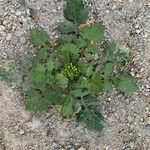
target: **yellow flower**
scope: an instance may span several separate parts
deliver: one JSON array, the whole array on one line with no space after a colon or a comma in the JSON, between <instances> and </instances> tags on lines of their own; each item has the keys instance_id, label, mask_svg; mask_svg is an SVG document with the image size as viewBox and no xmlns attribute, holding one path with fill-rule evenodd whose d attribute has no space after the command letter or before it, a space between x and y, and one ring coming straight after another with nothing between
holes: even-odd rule
<instances>
[{"instance_id":1,"label":"yellow flower","mask_svg":"<svg viewBox=\"0 0 150 150\"><path fill-rule=\"evenodd\" d=\"M68 77L75 77L73 76L77 75L78 71L77 67L75 66L71 63L68 63L70 64L66 65L63 71Z\"/></svg>"}]
</instances>

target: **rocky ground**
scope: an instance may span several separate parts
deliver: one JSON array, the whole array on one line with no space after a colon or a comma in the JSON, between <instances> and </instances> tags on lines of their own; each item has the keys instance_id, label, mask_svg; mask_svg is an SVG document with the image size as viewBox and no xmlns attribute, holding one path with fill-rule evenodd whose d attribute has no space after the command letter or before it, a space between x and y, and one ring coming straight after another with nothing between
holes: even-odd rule
<instances>
[{"instance_id":1,"label":"rocky ground","mask_svg":"<svg viewBox=\"0 0 150 150\"><path fill-rule=\"evenodd\" d=\"M104 24L106 27L106 36L108 40L119 42L127 45L132 49L134 56L131 74L137 77L139 86L139 91L131 96L125 96L115 91L112 95L103 94L101 104L96 108L103 113L106 118L107 123L104 129L100 135L89 132L84 126L78 126L74 120L70 122L64 121L54 112L50 111L46 113L39 114L35 116L31 116L25 109L19 90L3 82L0 82L0 150L150 150L150 66L150 0L86 0L86 3L90 10L91 16L94 20L103 20ZM16 60L27 53L34 54L34 49L28 42L28 38L27 34L30 28L36 25L44 27L49 33L51 40L58 37L56 30L58 23L63 21L63 11L64 1L58 0L0 0L0 60Z\"/></svg>"}]
</instances>

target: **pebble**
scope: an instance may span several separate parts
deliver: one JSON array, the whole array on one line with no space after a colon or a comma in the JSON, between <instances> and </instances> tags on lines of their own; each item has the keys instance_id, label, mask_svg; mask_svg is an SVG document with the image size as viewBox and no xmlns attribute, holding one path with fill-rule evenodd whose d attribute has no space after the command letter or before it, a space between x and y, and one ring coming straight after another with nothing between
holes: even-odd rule
<instances>
[{"instance_id":1,"label":"pebble","mask_svg":"<svg viewBox=\"0 0 150 150\"><path fill-rule=\"evenodd\" d=\"M136 30L137 35L138 34L142 31L138 29L139 30Z\"/></svg>"},{"instance_id":2,"label":"pebble","mask_svg":"<svg viewBox=\"0 0 150 150\"><path fill-rule=\"evenodd\" d=\"M53 148L59 148L59 144L57 142L53 142L52 145Z\"/></svg>"},{"instance_id":3,"label":"pebble","mask_svg":"<svg viewBox=\"0 0 150 150\"><path fill-rule=\"evenodd\" d=\"M35 10L31 8L30 11L30 16L33 20L37 22L39 18L37 10Z\"/></svg>"},{"instance_id":4,"label":"pebble","mask_svg":"<svg viewBox=\"0 0 150 150\"><path fill-rule=\"evenodd\" d=\"M9 32L6 38L7 41L10 41L12 37L12 34L10 33Z\"/></svg>"},{"instance_id":5,"label":"pebble","mask_svg":"<svg viewBox=\"0 0 150 150\"><path fill-rule=\"evenodd\" d=\"M20 40L20 42L24 44L25 42L26 44L26 39L23 37L21 37Z\"/></svg>"},{"instance_id":6,"label":"pebble","mask_svg":"<svg viewBox=\"0 0 150 150\"><path fill-rule=\"evenodd\" d=\"M130 3L133 3L135 1L133 0L129 0Z\"/></svg>"},{"instance_id":7,"label":"pebble","mask_svg":"<svg viewBox=\"0 0 150 150\"><path fill-rule=\"evenodd\" d=\"M115 10L116 9L116 5L113 5L112 10Z\"/></svg>"},{"instance_id":8,"label":"pebble","mask_svg":"<svg viewBox=\"0 0 150 150\"><path fill-rule=\"evenodd\" d=\"M21 135L25 134L25 131L23 130L21 128L19 132Z\"/></svg>"},{"instance_id":9,"label":"pebble","mask_svg":"<svg viewBox=\"0 0 150 150\"><path fill-rule=\"evenodd\" d=\"M98 54L95 54L94 56L94 60L98 60L99 57Z\"/></svg>"},{"instance_id":10,"label":"pebble","mask_svg":"<svg viewBox=\"0 0 150 150\"><path fill-rule=\"evenodd\" d=\"M133 150L134 146L134 143L132 142L130 142L130 146Z\"/></svg>"},{"instance_id":11,"label":"pebble","mask_svg":"<svg viewBox=\"0 0 150 150\"><path fill-rule=\"evenodd\" d=\"M21 11L18 11L14 14L17 16L21 16L22 12L21 14Z\"/></svg>"},{"instance_id":12,"label":"pebble","mask_svg":"<svg viewBox=\"0 0 150 150\"><path fill-rule=\"evenodd\" d=\"M122 0L112 0L115 2L120 2L120 3L124 1Z\"/></svg>"},{"instance_id":13,"label":"pebble","mask_svg":"<svg viewBox=\"0 0 150 150\"><path fill-rule=\"evenodd\" d=\"M81 147L77 150L87 150L83 147Z\"/></svg>"},{"instance_id":14,"label":"pebble","mask_svg":"<svg viewBox=\"0 0 150 150\"><path fill-rule=\"evenodd\" d=\"M13 9L10 10L11 14L15 14L15 10Z\"/></svg>"},{"instance_id":15,"label":"pebble","mask_svg":"<svg viewBox=\"0 0 150 150\"><path fill-rule=\"evenodd\" d=\"M0 32L3 32L5 30L5 26L1 25L0 26Z\"/></svg>"}]
</instances>

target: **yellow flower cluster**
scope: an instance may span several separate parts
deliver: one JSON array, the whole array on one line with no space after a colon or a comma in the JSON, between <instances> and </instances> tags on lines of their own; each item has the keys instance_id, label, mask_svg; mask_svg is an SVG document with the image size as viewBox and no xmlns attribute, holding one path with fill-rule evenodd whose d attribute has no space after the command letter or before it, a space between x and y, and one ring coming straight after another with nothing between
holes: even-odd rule
<instances>
[{"instance_id":1,"label":"yellow flower cluster","mask_svg":"<svg viewBox=\"0 0 150 150\"><path fill-rule=\"evenodd\" d=\"M69 63L69 64L65 66L64 71L64 72L68 77L72 77L76 75L78 73L78 69L75 67L77 66L75 66L71 63Z\"/></svg>"}]
</instances>

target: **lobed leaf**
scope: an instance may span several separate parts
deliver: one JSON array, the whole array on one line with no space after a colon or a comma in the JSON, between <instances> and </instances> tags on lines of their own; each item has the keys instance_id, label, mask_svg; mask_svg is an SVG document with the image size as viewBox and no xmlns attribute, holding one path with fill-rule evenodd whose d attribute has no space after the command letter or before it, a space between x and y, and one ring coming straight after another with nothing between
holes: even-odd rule
<instances>
[{"instance_id":1,"label":"lobed leaf","mask_svg":"<svg viewBox=\"0 0 150 150\"><path fill-rule=\"evenodd\" d=\"M62 113L64 117L69 118L71 117L73 113L73 109L74 99L73 100L72 96L68 95L69 96L65 96L63 102L62 109Z\"/></svg>"},{"instance_id":2,"label":"lobed leaf","mask_svg":"<svg viewBox=\"0 0 150 150\"><path fill-rule=\"evenodd\" d=\"M45 111L49 109L51 104L52 104L52 101L49 99L44 99L42 96L37 90L33 89L29 89L26 94L26 108L32 112L35 113Z\"/></svg>"},{"instance_id":3,"label":"lobed leaf","mask_svg":"<svg viewBox=\"0 0 150 150\"><path fill-rule=\"evenodd\" d=\"M122 92L126 94L130 94L137 91L138 87L137 88L137 83L135 78L131 76L127 75L121 75L118 77L119 81L117 85L118 89Z\"/></svg>"},{"instance_id":4,"label":"lobed leaf","mask_svg":"<svg viewBox=\"0 0 150 150\"><path fill-rule=\"evenodd\" d=\"M78 29L77 25L74 24L68 21L64 21L66 22L61 23L58 27L59 32L62 34L69 34L75 32L75 34L78 30Z\"/></svg>"},{"instance_id":5,"label":"lobed leaf","mask_svg":"<svg viewBox=\"0 0 150 150\"><path fill-rule=\"evenodd\" d=\"M60 48L60 53L61 51L62 55L68 58L72 57L70 56L77 57L78 53L79 53L79 49L75 44L71 43L68 43L64 45Z\"/></svg>"},{"instance_id":6,"label":"lobed leaf","mask_svg":"<svg viewBox=\"0 0 150 150\"><path fill-rule=\"evenodd\" d=\"M33 28L30 32L29 38L33 45L38 47L41 46L45 46L46 44L47 42L48 44L48 39L49 39L48 35L46 31L43 30L45 29L39 28Z\"/></svg>"},{"instance_id":7,"label":"lobed leaf","mask_svg":"<svg viewBox=\"0 0 150 150\"><path fill-rule=\"evenodd\" d=\"M36 82L37 83L42 83L46 81L46 80L45 76L46 78L45 73L46 69L44 64L37 64L35 68L33 68L30 72L30 76L29 77L31 80Z\"/></svg>"},{"instance_id":8,"label":"lobed leaf","mask_svg":"<svg viewBox=\"0 0 150 150\"><path fill-rule=\"evenodd\" d=\"M60 85L65 88L67 87L69 80L66 76L61 73L58 73L56 76L56 78Z\"/></svg>"},{"instance_id":9,"label":"lobed leaf","mask_svg":"<svg viewBox=\"0 0 150 150\"><path fill-rule=\"evenodd\" d=\"M88 88L91 92L96 94L102 91L103 89L103 83L102 79L99 74L100 73L93 73L92 77L89 81L88 86Z\"/></svg>"},{"instance_id":10,"label":"lobed leaf","mask_svg":"<svg viewBox=\"0 0 150 150\"><path fill-rule=\"evenodd\" d=\"M106 46L106 57L107 61L110 61L117 64L118 65L124 66L128 62L131 55L130 49L126 47L119 44L115 44L114 42L110 43Z\"/></svg>"},{"instance_id":11,"label":"lobed leaf","mask_svg":"<svg viewBox=\"0 0 150 150\"><path fill-rule=\"evenodd\" d=\"M92 41L94 41L98 42L102 40L103 40L104 36L104 31L105 29L102 22L95 22L97 23L93 23L92 25L85 28L81 31L81 36L85 39Z\"/></svg>"},{"instance_id":12,"label":"lobed leaf","mask_svg":"<svg viewBox=\"0 0 150 150\"><path fill-rule=\"evenodd\" d=\"M91 130L99 132L103 129L104 125L104 117L102 116L103 115L97 112L95 112L88 110L83 110L81 111L80 111L77 117L77 121L80 122L86 123L88 129L89 128Z\"/></svg>"},{"instance_id":13,"label":"lobed leaf","mask_svg":"<svg viewBox=\"0 0 150 150\"><path fill-rule=\"evenodd\" d=\"M88 9L84 7L83 0L67 0L67 2L66 6L64 10L64 15L65 19L74 23L80 23L85 22L88 18Z\"/></svg>"},{"instance_id":14,"label":"lobed leaf","mask_svg":"<svg viewBox=\"0 0 150 150\"><path fill-rule=\"evenodd\" d=\"M112 71L113 67L112 69L113 65L111 62L107 62L105 65L104 70L104 77L106 78L110 77L112 73Z\"/></svg>"}]
</instances>

